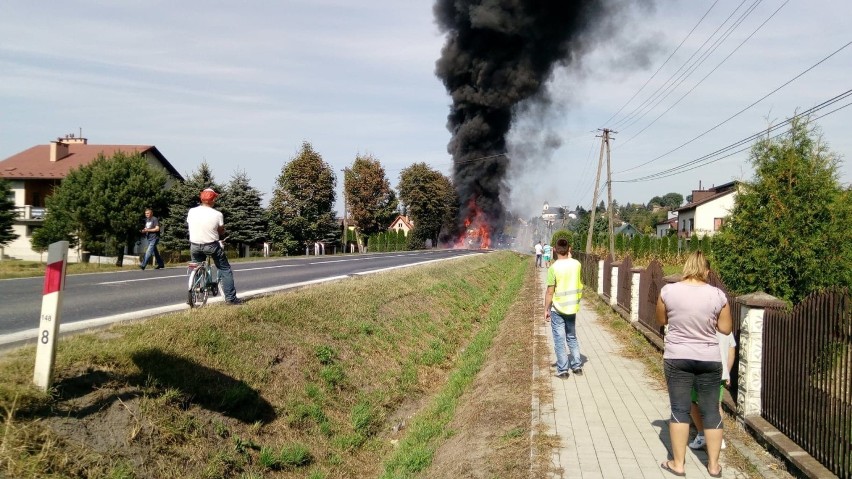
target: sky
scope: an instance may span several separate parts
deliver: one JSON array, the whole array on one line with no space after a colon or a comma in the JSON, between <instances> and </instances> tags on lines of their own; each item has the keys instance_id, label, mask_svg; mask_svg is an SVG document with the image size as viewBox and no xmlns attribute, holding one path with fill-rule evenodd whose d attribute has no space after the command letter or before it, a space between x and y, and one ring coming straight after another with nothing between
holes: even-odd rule
<instances>
[{"instance_id":1,"label":"sky","mask_svg":"<svg viewBox=\"0 0 852 479\"><path fill-rule=\"evenodd\" d=\"M92 144L153 144L185 177L206 160L220 184L243 171L268 202L282 168L308 141L338 175L337 195L341 198L341 170L366 153L381 161L392 186L398 185L400 170L421 161L450 176L452 169L446 126L451 100L434 70L446 37L435 25L431 1L367 0L300 0L240 2L208 1L110 1L20 2L0 1L0 159L67 134L83 135ZM851 89L852 35L846 24L852 15L852 2L841 0L788 1L780 0L648 0L623 4L587 37L586 53L567 66L557 66L546 87L551 101L547 109L521 108L538 115L518 113L509 136L510 163L505 205L521 216L537 216L543 204L591 207L600 146L599 127L614 130L611 152L612 196L619 203L642 203L672 191L687 196L693 189L753 178L747 148L726 158L708 157L691 170L655 179L642 179L720 150ZM852 183L852 108L844 108L816 120L830 148L842 158L838 176L844 184ZM846 97L814 114L823 115L852 102ZM602 179L599 200L607 198Z\"/></svg>"}]
</instances>

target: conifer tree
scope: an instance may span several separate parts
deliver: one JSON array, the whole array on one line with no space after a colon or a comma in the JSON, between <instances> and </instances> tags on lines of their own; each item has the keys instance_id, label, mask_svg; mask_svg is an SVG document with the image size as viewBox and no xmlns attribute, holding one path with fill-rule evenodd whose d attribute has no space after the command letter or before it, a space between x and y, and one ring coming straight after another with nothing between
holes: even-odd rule
<instances>
[{"instance_id":1,"label":"conifer tree","mask_svg":"<svg viewBox=\"0 0 852 479\"><path fill-rule=\"evenodd\" d=\"M838 178L838 156L829 149L818 129L805 119L793 119L789 132L778 138L765 138L758 141L751 150L750 159L754 166L755 175L752 181L741 183L732 215L713 240L713 259L726 285L737 293L763 291L796 304L811 292L830 286L852 286L852 244L849 240L848 228L852 221L852 196L840 184Z\"/></svg>"},{"instance_id":2,"label":"conifer tree","mask_svg":"<svg viewBox=\"0 0 852 479\"><path fill-rule=\"evenodd\" d=\"M16 214L14 202L11 197L11 188L8 181L4 179L0 179L0 247L7 245L19 237L13 230L13 224Z\"/></svg>"}]
</instances>

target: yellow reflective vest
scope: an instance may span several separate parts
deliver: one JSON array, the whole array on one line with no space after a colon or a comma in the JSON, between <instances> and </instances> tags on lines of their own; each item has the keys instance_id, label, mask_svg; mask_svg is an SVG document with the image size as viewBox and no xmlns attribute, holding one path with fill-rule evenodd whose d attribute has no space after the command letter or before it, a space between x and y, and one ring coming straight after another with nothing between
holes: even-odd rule
<instances>
[{"instance_id":1,"label":"yellow reflective vest","mask_svg":"<svg viewBox=\"0 0 852 479\"><path fill-rule=\"evenodd\" d=\"M576 314L579 310L583 287L581 276L581 263L575 259L571 258L560 259L553 263L548 270L547 277L547 286L555 286L552 302L553 309L562 314Z\"/></svg>"}]
</instances>

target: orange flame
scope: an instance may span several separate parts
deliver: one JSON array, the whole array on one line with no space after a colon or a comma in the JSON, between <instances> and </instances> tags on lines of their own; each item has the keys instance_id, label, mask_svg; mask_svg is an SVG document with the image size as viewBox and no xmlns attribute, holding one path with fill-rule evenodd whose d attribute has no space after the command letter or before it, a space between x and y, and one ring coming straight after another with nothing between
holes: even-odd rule
<instances>
[{"instance_id":1,"label":"orange flame","mask_svg":"<svg viewBox=\"0 0 852 479\"><path fill-rule=\"evenodd\" d=\"M490 248L490 241L491 231L484 213L479 208L476 203L475 198L471 198L468 205L469 215L464 222L464 231L455 244L455 248L475 248L486 249Z\"/></svg>"}]
</instances>

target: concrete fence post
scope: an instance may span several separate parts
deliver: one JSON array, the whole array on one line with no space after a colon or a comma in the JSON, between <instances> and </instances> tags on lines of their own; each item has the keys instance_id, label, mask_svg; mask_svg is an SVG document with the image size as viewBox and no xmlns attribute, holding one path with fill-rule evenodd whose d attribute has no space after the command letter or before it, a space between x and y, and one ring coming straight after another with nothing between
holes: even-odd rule
<instances>
[{"instance_id":1,"label":"concrete fence post","mask_svg":"<svg viewBox=\"0 0 852 479\"><path fill-rule=\"evenodd\" d=\"M610 291L610 305L614 307L617 305L618 285L618 277L619 265L615 264L611 266Z\"/></svg>"},{"instance_id":2,"label":"concrete fence post","mask_svg":"<svg viewBox=\"0 0 852 479\"><path fill-rule=\"evenodd\" d=\"M598 278L597 285L597 294L602 297L604 289L604 260L599 260L598 263L597 274Z\"/></svg>"},{"instance_id":3,"label":"concrete fence post","mask_svg":"<svg viewBox=\"0 0 852 479\"><path fill-rule=\"evenodd\" d=\"M761 414L762 364L764 313L767 307L778 307L784 305L783 301L762 292L758 292L737 297L735 307L741 308L739 375L738 383L737 412L740 418Z\"/></svg>"},{"instance_id":4,"label":"concrete fence post","mask_svg":"<svg viewBox=\"0 0 852 479\"><path fill-rule=\"evenodd\" d=\"M631 322L637 322L639 319L639 298L640 276L642 270L634 268L632 271L632 280L630 306L631 304L630 319Z\"/></svg>"}]
</instances>

